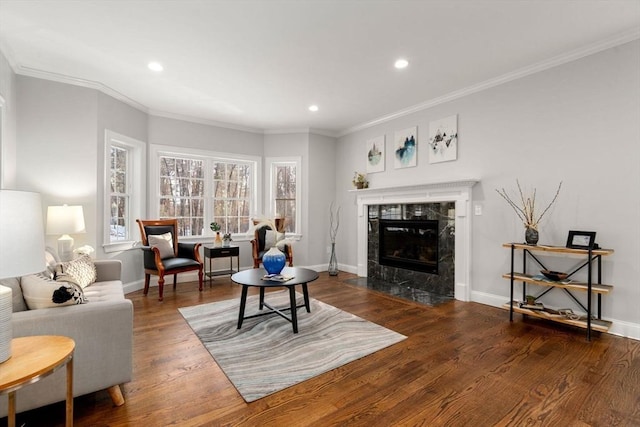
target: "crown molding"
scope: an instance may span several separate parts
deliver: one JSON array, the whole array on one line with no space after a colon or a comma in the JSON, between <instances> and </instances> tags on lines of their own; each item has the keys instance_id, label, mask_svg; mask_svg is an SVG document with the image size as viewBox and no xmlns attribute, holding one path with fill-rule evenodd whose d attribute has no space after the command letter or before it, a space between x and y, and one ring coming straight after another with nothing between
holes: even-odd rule
<instances>
[{"instance_id":1,"label":"crown molding","mask_svg":"<svg viewBox=\"0 0 640 427\"><path fill-rule=\"evenodd\" d=\"M454 100L533 74L565 64L596 53L636 40L640 39L640 29L635 28L630 30L589 45L519 69L485 81L444 95L398 111L341 131L337 133L337 137L341 137L402 117Z\"/></svg>"},{"instance_id":2,"label":"crown molding","mask_svg":"<svg viewBox=\"0 0 640 427\"><path fill-rule=\"evenodd\" d=\"M262 129L222 122L201 118L156 110L149 110L148 113L151 116L167 118L199 124L240 131L252 133L263 134L264 130Z\"/></svg>"},{"instance_id":3,"label":"crown molding","mask_svg":"<svg viewBox=\"0 0 640 427\"><path fill-rule=\"evenodd\" d=\"M137 109L146 113L149 113L149 109L144 105L109 87L99 82L70 76L63 74L37 69L20 65L16 65L14 68L14 72L19 75L37 78L62 83L98 90L103 93L127 104Z\"/></svg>"},{"instance_id":4,"label":"crown molding","mask_svg":"<svg viewBox=\"0 0 640 427\"><path fill-rule=\"evenodd\" d=\"M338 135L336 133L329 130L310 128L292 128L288 129L276 129L264 130L264 135L272 135L295 134L311 134L329 137L333 138L337 138Z\"/></svg>"}]
</instances>

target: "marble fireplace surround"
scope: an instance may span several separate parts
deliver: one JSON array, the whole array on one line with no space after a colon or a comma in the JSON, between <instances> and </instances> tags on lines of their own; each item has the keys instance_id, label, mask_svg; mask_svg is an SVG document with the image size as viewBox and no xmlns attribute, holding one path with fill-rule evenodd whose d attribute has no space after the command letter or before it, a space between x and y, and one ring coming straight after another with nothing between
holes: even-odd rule
<instances>
[{"instance_id":1,"label":"marble fireplace surround","mask_svg":"<svg viewBox=\"0 0 640 427\"><path fill-rule=\"evenodd\" d=\"M368 209L369 205L394 204L408 204L446 202L455 202L455 287L454 291L455 299L463 301L470 301L471 238L472 188L479 180L472 179L438 182L412 185L381 188L373 188L356 190L357 214L357 274L361 277L367 277Z\"/></svg>"}]
</instances>

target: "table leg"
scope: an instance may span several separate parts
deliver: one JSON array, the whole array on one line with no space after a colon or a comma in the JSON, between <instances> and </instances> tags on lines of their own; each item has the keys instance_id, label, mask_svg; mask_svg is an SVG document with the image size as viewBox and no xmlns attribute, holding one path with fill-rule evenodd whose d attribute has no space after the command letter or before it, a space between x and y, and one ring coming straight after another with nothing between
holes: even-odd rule
<instances>
[{"instance_id":1,"label":"table leg","mask_svg":"<svg viewBox=\"0 0 640 427\"><path fill-rule=\"evenodd\" d=\"M303 283L305 284L302 284L303 292L305 307L307 312L310 313L310 306L308 290L307 283Z\"/></svg>"},{"instance_id":2,"label":"table leg","mask_svg":"<svg viewBox=\"0 0 640 427\"><path fill-rule=\"evenodd\" d=\"M66 403L66 427L73 427L73 355L66 365L66 380L67 384Z\"/></svg>"},{"instance_id":3,"label":"table leg","mask_svg":"<svg viewBox=\"0 0 640 427\"><path fill-rule=\"evenodd\" d=\"M265 287L260 287L259 307L259 308L259 310L262 310L264 306L264 305Z\"/></svg>"},{"instance_id":4,"label":"table leg","mask_svg":"<svg viewBox=\"0 0 640 427\"><path fill-rule=\"evenodd\" d=\"M295 285L291 285L293 286L288 286L289 290L290 300L291 315L291 319L293 327L293 331L294 333L298 333L297 315L295 287Z\"/></svg>"},{"instance_id":5,"label":"table leg","mask_svg":"<svg viewBox=\"0 0 640 427\"><path fill-rule=\"evenodd\" d=\"M241 328L243 322L246 303L247 294L248 290L248 286L244 285L243 284L242 289L240 305L238 323L237 329Z\"/></svg>"},{"instance_id":6,"label":"table leg","mask_svg":"<svg viewBox=\"0 0 640 427\"><path fill-rule=\"evenodd\" d=\"M15 427L16 407L16 393L17 392L13 391L8 393L8 427Z\"/></svg>"}]
</instances>

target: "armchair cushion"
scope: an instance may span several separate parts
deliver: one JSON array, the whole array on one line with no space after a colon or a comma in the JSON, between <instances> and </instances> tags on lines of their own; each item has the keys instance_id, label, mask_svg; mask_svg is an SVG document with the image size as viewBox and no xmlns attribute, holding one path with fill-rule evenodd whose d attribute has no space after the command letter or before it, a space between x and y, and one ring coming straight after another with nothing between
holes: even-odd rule
<instances>
[{"instance_id":1,"label":"armchair cushion","mask_svg":"<svg viewBox=\"0 0 640 427\"><path fill-rule=\"evenodd\" d=\"M284 238L284 233L277 232L269 229L268 229L266 230L265 231L265 241L263 249L268 250L274 246L276 246L276 243L280 241Z\"/></svg>"},{"instance_id":2,"label":"armchair cushion","mask_svg":"<svg viewBox=\"0 0 640 427\"><path fill-rule=\"evenodd\" d=\"M160 253L161 259L165 259L174 257L175 255L173 244L172 236L171 231L163 234L157 235L148 235L148 242L150 246L158 248Z\"/></svg>"},{"instance_id":3,"label":"armchair cushion","mask_svg":"<svg viewBox=\"0 0 640 427\"><path fill-rule=\"evenodd\" d=\"M163 263L166 271L179 268L190 267L198 267L200 264L195 260L187 258L171 258L163 260Z\"/></svg>"}]
</instances>

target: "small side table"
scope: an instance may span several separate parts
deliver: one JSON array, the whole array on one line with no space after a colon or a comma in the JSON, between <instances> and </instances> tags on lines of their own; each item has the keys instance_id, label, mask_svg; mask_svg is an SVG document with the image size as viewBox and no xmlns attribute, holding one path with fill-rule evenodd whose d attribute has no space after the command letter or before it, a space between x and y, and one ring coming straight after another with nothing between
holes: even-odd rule
<instances>
[{"instance_id":1,"label":"small side table","mask_svg":"<svg viewBox=\"0 0 640 427\"><path fill-rule=\"evenodd\" d=\"M208 277L211 285L214 276L228 275L232 275L240 271L239 262L240 264L239 255L239 247L237 246L222 247L204 246L204 250L205 264L208 257L209 263L208 270L204 274ZM212 259L217 258L225 258L228 257L230 262L228 270L212 271ZM233 268L233 258L236 257L237 267L236 271Z\"/></svg>"},{"instance_id":2,"label":"small side table","mask_svg":"<svg viewBox=\"0 0 640 427\"><path fill-rule=\"evenodd\" d=\"M11 343L12 355L8 360L0 364L0 394L8 394L8 427L15 427L16 405L16 398L15 394L18 389L38 381L54 372L60 367L66 364L66 426L71 427L73 423L73 356L76 343L70 338L62 336L27 336L13 339Z\"/></svg>"}]
</instances>

